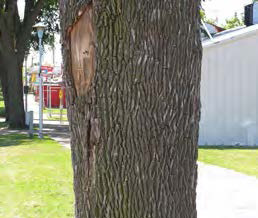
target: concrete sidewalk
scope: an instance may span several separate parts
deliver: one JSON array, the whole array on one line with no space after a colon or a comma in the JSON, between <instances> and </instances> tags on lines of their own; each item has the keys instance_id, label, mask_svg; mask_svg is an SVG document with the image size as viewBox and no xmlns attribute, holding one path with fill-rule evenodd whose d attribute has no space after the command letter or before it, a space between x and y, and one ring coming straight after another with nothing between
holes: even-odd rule
<instances>
[{"instance_id":1,"label":"concrete sidewalk","mask_svg":"<svg viewBox=\"0 0 258 218\"><path fill-rule=\"evenodd\" d=\"M258 179L254 177L249 176L230 170L216 166L199 163L198 176L197 199L198 218L258 218Z\"/></svg>"},{"instance_id":2,"label":"concrete sidewalk","mask_svg":"<svg viewBox=\"0 0 258 218\"><path fill-rule=\"evenodd\" d=\"M62 125L46 124L44 125L43 134L48 136L53 139L59 143L63 146L69 148L70 148L70 137L69 126L67 125Z\"/></svg>"}]
</instances>

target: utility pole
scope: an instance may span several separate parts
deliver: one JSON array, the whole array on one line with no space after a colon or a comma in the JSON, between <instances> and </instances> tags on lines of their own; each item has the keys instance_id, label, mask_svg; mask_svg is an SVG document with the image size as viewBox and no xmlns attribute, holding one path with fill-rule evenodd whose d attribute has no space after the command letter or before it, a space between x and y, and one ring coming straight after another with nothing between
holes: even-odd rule
<instances>
[{"instance_id":1,"label":"utility pole","mask_svg":"<svg viewBox=\"0 0 258 218\"><path fill-rule=\"evenodd\" d=\"M27 114L28 110L28 71L27 64L28 54L26 54L25 59L25 84L24 88L25 100L25 111Z\"/></svg>"}]
</instances>

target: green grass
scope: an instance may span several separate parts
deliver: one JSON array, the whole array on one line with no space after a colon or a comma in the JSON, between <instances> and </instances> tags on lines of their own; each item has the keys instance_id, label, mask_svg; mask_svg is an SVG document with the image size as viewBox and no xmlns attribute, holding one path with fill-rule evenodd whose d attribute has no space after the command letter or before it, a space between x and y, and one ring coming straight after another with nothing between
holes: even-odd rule
<instances>
[{"instance_id":1,"label":"green grass","mask_svg":"<svg viewBox=\"0 0 258 218\"><path fill-rule=\"evenodd\" d=\"M210 164L234 170L251 176L256 176L258 179L258 147L250 148L252 147L242 147L238 148L234 147L200 147L199 150L199 161Z\"/></svg>"},{"instance_id":2,"label":"green grass","mask_svg":"<svg viewBox=\"0 0 258 218\"><path fill-rule=\"evenodd\" d=\"M44 111L42 112L47 114L51 111L52 114L60 114L60 109L56 109L55 107L55 109L51 109L51 110L46 108L43 110ZM67 109L63 109L62 113L66 115L67 113Z\"/></svg>"},{"instance_id":3,"label":"green grass","mask_svg":"<svg viewBox=\"0 0 258 218\"><path fill-rule=\"evenodd\" d=\"M0 218L12 218L16 217L23 218L59 218L73 217L73 208L72 173L70 154L70 150L62 147L54 141L47 138L43 140L36 138L30 139L25 135L20 135L15 134L6 136L0 135Z\"/></svg>"},{"instance_id":4,"label":"green grass","mask_svg":"<svg viewBox=\"0 0 258 218\"><path fill-rule=\"evenodd\" d=\"M48 110L47 108L42 111L44 112L42 113L47 114L47 120L56 121L60 121L60 109L51 109L51 117L49 116L50 110ZM67 114L67 109L63 109L62 112L62 121L68 121Z\"/></svg>"},{"instance_id":5,"label":"green grass","mask_svg":"<svg viewBox=\"0 0 258 218\"><path fill-rule=\"evenodd\" d=\"M58 115L52 115L51 117L49 116L48 115L47 120L54 121L60 121L60 115L56 116ZM62 121L68 121L67 115L64 114L62 117Z\"/></svg>"}]
</instances>

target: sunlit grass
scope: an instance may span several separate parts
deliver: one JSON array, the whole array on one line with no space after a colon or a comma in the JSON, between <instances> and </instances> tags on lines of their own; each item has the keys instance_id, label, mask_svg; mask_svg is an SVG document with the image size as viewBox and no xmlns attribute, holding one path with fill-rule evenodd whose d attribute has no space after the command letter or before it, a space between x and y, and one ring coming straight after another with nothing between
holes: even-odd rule
<instances>
[{"instance_id":1,"label":"sunlit grass","mask_svg":"<svg viewBox=\"0 0 258 218\"><path fill-rule=\"evenodd\" d=\"M51 112L53 114L60 114L60 112L61 110L57 108L52 109L54 108L50 109L46 108L43 110L43 113L49 114ZM62 114L65 114L66 116L67 112L67 109L65 108L63 109L62 110Z\"/></svg>"},{"instance_id":2,"label":"sunlit grass","mask_svg":"<svg viewBox=\"0 0 258 218\"><path fill-rule=\"evenodd\" d=\"M37 138L31 139L24 135L17 135L15 134L6 136L0 135L0 218L7 218L19 217L24 218L54 218L73 217L73 203L72 178L72 172L70 154L70 150L62 147L54 141L48 138L41 140Z\"/></svg>"},{"instance_id":3,"label":"sunlit grass","mask_svg":"<svg viewBox=\"0 0 258 218\"><path fill-rule=\"evenodd\" d=\"M248 175L255 176L258 178L258 147L245 147L241 148L231 147L209 147L211 148L204 147L200 147L199 150L199 161L210 164L216 165L222 167L231 169Z\"/></svg>"}]
</instances>

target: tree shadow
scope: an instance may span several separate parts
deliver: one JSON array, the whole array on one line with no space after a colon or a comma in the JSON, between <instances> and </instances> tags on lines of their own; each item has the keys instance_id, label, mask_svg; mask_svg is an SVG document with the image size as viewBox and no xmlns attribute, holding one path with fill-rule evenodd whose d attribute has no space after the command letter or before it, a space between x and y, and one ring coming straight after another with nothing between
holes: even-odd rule
<instances>
[{"instance_id":1,"label":"tree shadow","mask_svg":"<svg viewBox=\"0 0 258 218\"><path fill-rule=\"evenodd\" d=\"M30 139L27 135L23 134L3 134L1 135L0 136L0 148L3 147L16 146L21 145Z\"/></svg>"}]
</instances>

